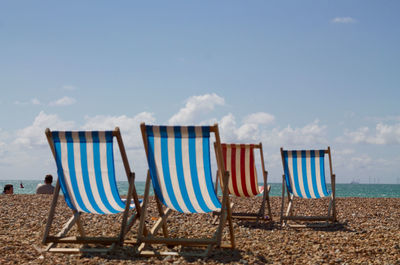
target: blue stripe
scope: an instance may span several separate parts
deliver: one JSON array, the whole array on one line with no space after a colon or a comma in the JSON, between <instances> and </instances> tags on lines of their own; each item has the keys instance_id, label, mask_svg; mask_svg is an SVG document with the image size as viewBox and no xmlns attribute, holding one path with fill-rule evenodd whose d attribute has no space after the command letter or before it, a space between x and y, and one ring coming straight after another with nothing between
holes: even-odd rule
<instances>
[{"instance_id":1,"label":"blue stripe","mask_svg":"<svg viewBox=\"0 0 400 265\"><path fill-rule=\"evenodd\" d=\"M74 210L77 210L73 204L71 200L71 198L65 182L65 178L63 170L63 168L61 160L62 157L61 152L61 146L59 136L59 132L52 132L53 141L56 155L56 159L57 171L60 183L61 188L63 192L65 201L70 208Z\"/></svg>"},{"instance_id":2,"label":"blue stripe","mask_svg":"<svg viewBox=\"0 0 400 265\"><path fill-rule=\"evenodd\" d=\"M93 144L93 152L94 168L96 180L100 197L104 205L110 213L115 213L119 212L114 209L110 204L106 195L104 188L104 184L103 184L101 168L100 155L99 135L97 131L96 132L92 132Z\"/></svg>"},{"instance_id":3,"label":"blue stripe","mask_svg":"<svg viewBox=\"0 0 400 265\"><path fill-rule=\"evenodd\" d=\"M85 132L79 132L80 145L81 161L82 175L86 193L89 201L92 207L96 212L100 214L104 214L104 212L100 209L95 200L93 194L90 183L87 161L87 148L86 141Z\"/></svg>"},{"instance_id":4,"label":"blue stripe","mask_svg":"<svg viewBox=\"0 0 400 265\"><path fill-rule=\"evenodd\" d=\"M287 188L289 192L289 193L293 194L293 192L290 179L290 174L288 164L288 151L283 151L284 159L285 163L284 164L284 168L286 183Z\"/></svg>"},{"instance_id":5,"label":"blue stripe","mask_svg":"<svg viewBox=\"0 0 400 265\"><path fill-rule=\"evenodd\" d=\"M193 206L191 202L187 191L186 186L183 168L182 155L182 148L181 127L175 126L174 125L175 145L175 158L177 174L179 186L181 191L182 197L187 208L190 212L195 213L196 211Z\"/></svg>"},{"instance_id":6,"label":"blue stripe","mask_svg":"<svg viewBox=\"0 0 400 265\"><path fill-rule=\"evenodd\" d=\"M307 164L306 166L307 160L306 151L301 151L302 159L302 172L304 188L307 198L312 198L312 196L310 194L309 187L308 187L307 170Z\"/></svg>"},{"instance_id":7,"label":"blue stripe","mask_svg":"<svg viewBox=\"0 0 400 265\"><path fill-rule=\"evenodd\" d=\"M170 199L172 205L169 207L175 209L180 212L183 212L177 200L175 195L174 188L172 185L171 176L169 168L169 163L168 152L169 154L168 145L168 137L167 128L164 126L160 126L161 146L161 152L162 168L164 176L164 180L168 196Z\"/></svg>"},{"instance_id":8,"label":"blue stripe","mask_svg":"<svg viewBox=\"0 0 400 265\"><path fill-rule=\"evenodd\" d=\"M320 198L321 197L318 190L316 175L315 160L315 151L313 150L310 151L311 161L311 174L313 187L316 198Z\"/></svg>"},{"instance_id":9,"label":"blue stripe","mask_svg":"<svg viewBox=\"0 0 400 265\"><path fill-rule=\"evenodd\" d=\"M66 132L65 135L67 143L67 148L68 154L67 159L68 157L68 163L70 182L71 180L72 191L74 194L77 205L82 211L86 212L90 212L86 207L82 199L81 194L80 194L78 185L77 180L75 168L75 161L73 144L74 144L71 132Z\"/></svg>"},{"instance_id":10,"label":"blue stripe","mask_svg":"<svg viewBox=\"0 0 400 265\"><path fill-rule=\"evenodd\" d=\"M202 128L203 144L203 160L205 172L205 179L208 193L211 200L216 208L221 208L221 204L216 195L214 189L212 181L211 165L210 158L210 149L209 136L210 128L207 126L203 126Z\"/></svg>"},{"instance_id":11,"label":"blue stripe","mask_svg":"<svg viewBox=\"0 0 400 265\"><path fill-rule=\"evenodd\" d=\"M158 183L158 178L156 169L157 169L155 161L154 146L154 141L153 126L146 126L147 141L148 147L148 158L149 168L150 174L155 192L161 202L165 205L166 205L165 200L161 191L159 181Z\"/></svg>"},{"instance_id":12,"label":"blue stripe","mask_svg":"<svg viewBox=\"0 0 400 265\"><path fill-rule=\"evenodd\" d=\"M299 178L298 174L297 165L297 153L296 151L292 151L292 159L293 177L294 181L295 189L299 197L303 197L303 196L300 189L299 182L298 178Z\"/></svg>"},{"instance_id":13,"label":"blue stripe","mask_svg":"<svg viewBox=\"0 0 400 265\"><path fill-rule=\"evenodd\" d=\"M197 200L200 207L203 211L204 212L209 212L212 210L207 207L207 206L205 202L201 193L199 182L199 178L197 173L196 156L197 151L196 148L196 138L195 129L192 125L188 127L189 139L189 156L190 168L192 180L193 187L195 194Z\"/></svg>"},{"instance_id":14,"label":"blue stripe","mask_svg":"<svg viewBox=\"0 0 400 265\"><path fill-rule=\"evenodd\" d=\"M108 178L112 195L114 199L114 200L118 205L120 207L124 210L125 205L121 200L117 187L116 183L115 172L114 164L113 147L113 138L112 131L107 131L105 132L106 144L106 151L108 174ZM119 209L118 212L120 212Z\"/></svg>"},{"instance_id":15,"label":"blue stripe","mask_svg":"<svg viewBox=\"0 0 400 265\"><path fill-rule=\"evenodd\" d=\"M329 192L327 192L326 184L325 180L325 176L324 159L324 150L319 150L320 161L321 183L324 196L328 196L329 194Z\"/></svg>"}]
</instances>

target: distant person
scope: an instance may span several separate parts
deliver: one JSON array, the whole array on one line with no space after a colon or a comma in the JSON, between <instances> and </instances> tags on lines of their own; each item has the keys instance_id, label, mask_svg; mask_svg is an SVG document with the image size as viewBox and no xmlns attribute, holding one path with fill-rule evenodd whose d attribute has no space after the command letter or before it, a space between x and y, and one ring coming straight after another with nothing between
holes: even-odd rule
<instances>
[{"instance_id":1,"label":"distant person","mask_svg":"<svg viewBox=\"0 0 400 265\"><path fill-rule=\"evenodd\" d=\"M45 176L44 184L38 184L37 188L36 189L36 194L53 194L55 189L52 185L53 178L52 175L49 174Z\"/></svg>"},{"instance_id":2,"label":"distant person","mask_svg":"<svg viewBox=\"0 0 400 265\"><path fill-rule=\"evenodd\" d=\"M22 188L24 188L22 181L20 184L20 188L24 189Z\"/></svg>"},{"instance_id":3,"label":"distant person","mask_svg":"<svg viewBox=\"0 0 400 265\"><path fill-rule=\"evenodd\" d=\"M4 187L3 194L13 194L13 185L11 184L6 184Z\"/></svg>"}]
</instances>

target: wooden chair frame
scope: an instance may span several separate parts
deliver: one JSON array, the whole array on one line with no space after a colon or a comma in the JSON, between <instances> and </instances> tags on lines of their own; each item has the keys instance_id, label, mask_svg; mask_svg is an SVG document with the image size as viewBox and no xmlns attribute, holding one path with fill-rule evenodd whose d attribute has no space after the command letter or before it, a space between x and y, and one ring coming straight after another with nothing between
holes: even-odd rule
<instances>
[{"instance_id":1,"label":"wooden chair frame","mask_svg":"<svg viewBox=\"0 0 400 265\"><path fill-rule=\"evenodd\" d=\"M272 222L272 215L270 203L269 194L271 186L267 184L268 175L268 171L265 170L265 166L262 145L261 141L259 144L253 144L254 149L259 149L260 152L261 166L263 174L263 188L264 186L263 196L260 207L259 211L257 213L245 212L236 212L232 211L232 218L246 220L256 220L257 224L259 220ZM215 183L215 190L217 193L218 187L218 182L219 178L217 177ZM265 206L266 202L268 209L268 218L266 218L265 213ZM214 148L217 148L216 143L214 143ZM217 215L220 213L216 212L213 214ZM222 187L224 185L221 185L221 189ZM219 176L218 172L217 176Z\"/></svg>"},{"instance_id":2,"label":"wooden chair frame","mask_svg":"<svg viewBox=\"0 0 400 265\"><path fill-rule=\"evenodd\" d=\"M131 171L124 146L119 128L117 126L112 134L117 140L126 174L129 184L128 193L119 235L115 237L91 237L86 235L82 224L81 215L84 214L72 209L72 216L57 235L53 236L49 235L51 226L53 222L57 203L60 191L60 182L58 178L56 184L50 209L43 237L42 243L49 245L42 251L50 252L71 253L94 252L106 252L112 250L117 246L122 246L124 242L124 238L139 217L141 212L141 206L136 191L134 183L135 179L135 173ZM53 138L52 133L48 127L45 132L54 158L56 159L55 149L52 138ZM83 244L83 246L79 248L74 247L62 248L57 248L57 243L76 244ZM66 236L69 231L73 228L76 223L79 236ZM130 203L133 198L135 206L135 212L128 220L128 216L130 208ZM110 247L98 248L91 248L87 247L87 244L99 244L105 246L111 245ZM136 243L136 240L128 242L131 243Z\"/></svg>"},{"instance_id":3,"label":"wooden chair frame","mask_svg":"<svg viewBox=\"0 0 400 265\"><path fill-rule=\"evenodd\" d=\"M293 227L315 227L328 226L336 222L337 222L337 218L335 196L335 174L333 174L331 154L329 145L323 153L328 155L329 161L331 183L331 187L332 191L330 196L328 210L327 215L313 216L295 215L293 214L294 196L295 195L291 194L287 188L285 174L282 175L282 196L281 205L280 222L282 227L286 226ZM284 207L285 191L286 189L288 200L288 205L284 214ZM285 164L283 152L283 148L281 146L281 154L283 169L285 173ZM287 221L307 222L303 223L291 224ZM324 221L326 222L322 224L314 223L311 222L321 222ZM302 197L301 200L305 200Z\"/></svg>"},{"instance_id":4,"label":"wooden chair frame","mask_svg":"<svg viewBox=\"0 0 400 265\"><path fill-rule=\"evenodd\" d=\"M173 210L162 205L162 204L154 191L154 195L159 213L159 218L153 227L145 233L146 231L145 223L149 201L149 196L151 177L149 171L148 172L146 181L142 212L140 219L138 237L138 243L137 254L146 256L163 255L199 256L208 256L212 249L221 247L228 248L235 248L235 240L231 215L231 211L227 187L224 189L222 201L220 222L218 227L212 238L173 238L169 237L167 226L167 219ZM149 246L153 244L163 244L169 246L196 247L207 248L202 252L168 251L160 252L149 250L145 250L146 246ZM210 131L215 134L216 141L218 146L216 156L222 157L222 151L220 145L220 140L218 126L216 123L214 126L210 126ZM226 222L228 222L230 238L230 244L221 244L222 238L222 232ZM148 159L148 150L147 135L144 122L141 126L141 128L146 155ZM228 183L228 173L224 171L220 171L224 183ZM217 159L218 168L224 169L223 160ZM156 235L160 228L162 227L163 237L158 236Z\"/></svg>"}]
</instances>

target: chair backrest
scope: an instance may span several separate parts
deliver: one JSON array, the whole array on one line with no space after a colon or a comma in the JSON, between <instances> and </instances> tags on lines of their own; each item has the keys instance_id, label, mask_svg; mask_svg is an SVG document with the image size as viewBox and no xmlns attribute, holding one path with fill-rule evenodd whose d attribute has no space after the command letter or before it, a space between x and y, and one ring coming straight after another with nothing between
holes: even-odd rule
<instances>
[{"instance_id":1,"label":"chair backrest","mask_svg":"<svg viewBox=\"0 0 400 265\"><path fill-rule=\"evenodd\" d=\"M295 196L303 198L319 198L329 196L330 192L327 190L325 178L325 165L324 161L325 153L328 153L328 150L294 150L288 151L281 148L282 162L288 191Z\"/></svg>"},{"instance_id":2,"label":"chair backrest","mask_svg":"<svg viewBox=\"0 0 400 265\"><path fill-rule=\"evenodd\" d=\"M125 209L125 204L120 198L116 183L114 163L113 144L113 131L50 131L46 133L56 161L57 167L58 179L67 204L70 208L79 212L95 213L100 214L108 214L121 212Z\"/></svg>"},{"instance_id":3,"label":"chair backrest","mask_svg":"<svg viewBox=\"0 0 400 265\"><path fill-rule=\"evenodd\" d=\"M228 188L229 194L235 195L239 197L251 197L260 194L260 190L258 186L258 180L254 156L254 149L257 148L261 149L261 145L247 144L221 144L225 168L229 173L229 181Z\"/></svg>"},{"instance_id":4,"label":"chair backrest","mask_svg":"<svg viewBox=\"0 0 400 265\"><path fill-rule=\"evenodd\" d=\"M221 208L221 204L213 188L210 157L210 126L157 126L145 125L142 130L153 187L157 196L165 206L180 212L191 213L211 212Z\"/></svg>"}]
</instances>

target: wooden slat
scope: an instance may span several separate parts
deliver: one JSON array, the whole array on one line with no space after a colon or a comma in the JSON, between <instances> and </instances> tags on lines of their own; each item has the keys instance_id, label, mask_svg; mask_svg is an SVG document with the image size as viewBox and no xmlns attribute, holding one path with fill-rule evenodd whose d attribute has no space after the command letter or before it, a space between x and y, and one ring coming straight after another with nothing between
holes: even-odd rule
<instances>
[{"instance_id":1,"label":"wooden slat","mask_svg":"<svg viewBox=\"0 0 400 265\"><path fill-rule=\"evenodd\" d=\"M119 241L119 237L76 237L78 236L63 237L49 236L47 239L47 243L51 242L58 243L72 243L81 244L90 243L97 244L95 243L102 244L110 244L115 243Z\"/></svg>"},{"instance_id":2,"label":"wooden slat","mask_svg":"<svg viewBox=\"0 0 400 265\"><path fill-rule=\"evenodd\" d=\"M314 223L300 224L287 224L288 227L297 228L321 228L333 226L336 224L327 222L322 224L318 223Z\"/></svg>"},{"instance_id":3,"label":"wooden slat","mask_svg":"<svg viewBox=\"0 0 400 265\"><path fill-rule=\"evenodd\" d=\"M206 257L208 253L206 252L208 251L196 252L191 252L165 251L158 252L156 251L144 250L139 253L142 256L176 256L195 257Z\"/></svg>"},{"instance_id":4,"label":"wooden slat","mask_svg":"<svg viewBox=\"0 0 400 265\"><path fill-rule=\"evenodd\" d=\"M81 248L53 248L48 251L48 252L55 253L76 254L74 253L103 253L107 252L111 250L111 248L91 248L87 249Z\"/></svg>"},{"instance_id":5,"label":"wooden slat","mask_svg":"<svg viewBox=\"0 0 400 265\"><path fill-rule=\"evenodd\" d=\"M144 242L148 243L174 245L195 246L208 245L217 243L217 239L207 238L192 238L194 239L186 238L166 238L147 236L149 237L147 237L140 239Z\"/></svg>"}]
</instances>

